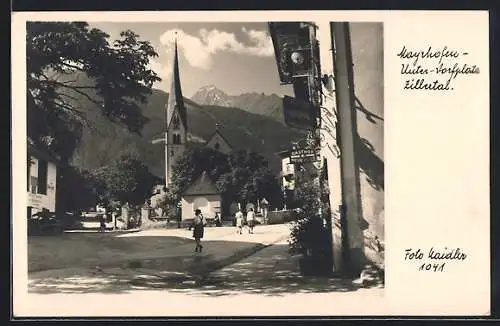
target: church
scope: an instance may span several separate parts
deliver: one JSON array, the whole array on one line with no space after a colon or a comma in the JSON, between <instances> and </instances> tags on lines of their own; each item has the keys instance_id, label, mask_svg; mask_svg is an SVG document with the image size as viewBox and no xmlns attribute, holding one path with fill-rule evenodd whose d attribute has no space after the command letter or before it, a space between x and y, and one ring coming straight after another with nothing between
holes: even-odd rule
<instances>
[{"instance_id":1,"label":"church","mask_svg":"<svg viewBox=\"0 0 500 326\"><path fill-rule=\"evenodd\" d=\"M165 186L168 188L172 181L173 169L174 164L188 148L188 119L187 112L183 97L180 79L177 41L175 41L172 74L170 91L166 107L165 136ZM181 215L182 220L191 219L194 209L201 209L204 216L211 217L217 213L221 213L220 209L221 205L221 195L217 192L214 182L204 173L182 194ZM222 134L220 130L220 124L216 123L214 133L204 145L225 154L229 154L232 150L231 145Z\"/></svg>"},{"instance_id":2,"label":"church","mask_svg":"<svg viewBox=\"0 0 500 326\"><path fill-rule=\"evenodd\" d=\"M188 149L188 120L187 113L183 97L180 79L179 64L177 41L174 42L174 53L172 73L171 84L168 100L166 107L165 136L165 184L167 188L171 182L172 176L172 168L177 159ZM204 145L226 154L232 152L232 146L222 134L219 123L216 123L214 133Z\"/></svg>"}]
</instances>

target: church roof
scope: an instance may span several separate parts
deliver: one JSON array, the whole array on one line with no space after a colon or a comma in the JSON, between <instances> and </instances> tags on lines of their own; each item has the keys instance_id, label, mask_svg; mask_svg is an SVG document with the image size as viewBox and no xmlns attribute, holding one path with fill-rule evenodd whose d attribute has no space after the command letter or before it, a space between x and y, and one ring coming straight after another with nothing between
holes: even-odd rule
<instances>
[{"instance_id":1,"label":"church roof","mask_svg":"<svg viewBox=\"0 0 500 326\"><path fill-rule=\"evenodd\" d=\"M232 146L230 142L224 137L220 130L220 126L218 125L216 128L214 133L209 137L207 142L205 143L208 144L209 144L212 139L217 135L219 135L222 140L226 142L228 146L232 148Z\"/></svg>"},{"instance_id":2,"label":"church roof","mask_svg":"<svg viewBox=\"0 0 500 326\"><path fill-rule=\"evenodd\" d=\"M207 173L204 171L201 176L196 179L194 183L187 188L182 195L184 196L189 195L209 195L220 194L220 193L216 188L213 182L209 177Z\"/></svg>"},{"instance_id":3,"label":"church roof","mask_svg":"<svg viewBox=\"0 0 500 326\"><path fill-rule=\"evenodd\" d=\"M174 50L174 56L173 63L171 84L166 111L166 121L167 127L170 122L174 113L176 108L177 108L183 125L187 127L187 115L181 88L179 69L178 56L177 45L177 41L175 41Z\"/></svg>"}]
</instances>

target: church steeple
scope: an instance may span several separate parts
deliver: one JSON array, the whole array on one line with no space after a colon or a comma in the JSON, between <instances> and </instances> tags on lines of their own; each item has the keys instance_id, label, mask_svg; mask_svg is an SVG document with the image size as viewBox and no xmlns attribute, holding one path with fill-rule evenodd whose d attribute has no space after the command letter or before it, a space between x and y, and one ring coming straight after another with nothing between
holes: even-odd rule
<instances>
[{"instance_id":1,"label":"church steeple","mask_svg":"<svg viewBox=\"0 0 500 326\"><path fill-rule=\"evenodd\" d=\"M171 182L173 173L173 166L179 157L184 153L187 148L187 116L182 94L179 71L179 67L177 45L177 38L174 44L174 53L172 73L171 86L166 111L165 149L165 180L167 188Z\"/></svg>"},{"instance_id":2,"label":"church steeple","mask_svg":"<svg viewBox=\"0 0 500 326\"><path fill-rule=\"evenodd\" d=\"M171 84L169 96L166 110L167 115L166 120L167 128L168 128L173 116L175 111L177 110L181 120L185 127L187 127L187 119L186 110L184 104L181 86L180 80L179 67L178 56L177 43L177 39L175 39L174 46L174 54L173 63Z\"/></svg>"}]
</instances>

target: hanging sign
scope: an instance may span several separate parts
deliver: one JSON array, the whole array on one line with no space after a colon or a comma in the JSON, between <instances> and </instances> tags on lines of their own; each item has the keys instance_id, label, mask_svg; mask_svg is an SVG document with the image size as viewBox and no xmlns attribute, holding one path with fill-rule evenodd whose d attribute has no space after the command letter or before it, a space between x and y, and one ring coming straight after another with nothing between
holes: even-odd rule
<instances>
[{"instance_id":1,"label":"hanging sign","mask_svg":"<svg viewBox=\"0 0 500 326\"><path fill-rule=\"evenodd\" d=\"M301 149L295 149L291 151L290 158L290 163L308 163L315 162L317 159L316 150L314 149L303 148Z\"/></svg>"}]
</instances>

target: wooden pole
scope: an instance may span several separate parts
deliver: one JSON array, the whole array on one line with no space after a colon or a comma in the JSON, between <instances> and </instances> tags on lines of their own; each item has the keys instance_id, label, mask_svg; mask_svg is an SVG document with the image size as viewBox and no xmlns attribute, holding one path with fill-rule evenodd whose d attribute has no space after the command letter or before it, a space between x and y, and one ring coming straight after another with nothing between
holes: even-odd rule
<instances>
[{"instance_id":1,"label":"wooden pole","mask_svg":"<svg viewBox=\"0 0 500 326\"><path fill-rule=\"evenodd\" d=\"M352 60L350 47L349 26L347 22L330 22L332 42L335 51L333 57L337 110L338 110L337 139L341 151L340 164L342 180L341 186L342 194L341 220L344 252L344 263L348 265L347 273L355 275L360 271L363 253L363 236L359 224L361 205L359 194L359 172L355 152L355 145L357 134L353 93L354 89L352 82Z\"/></svg>"}]
</instances>

